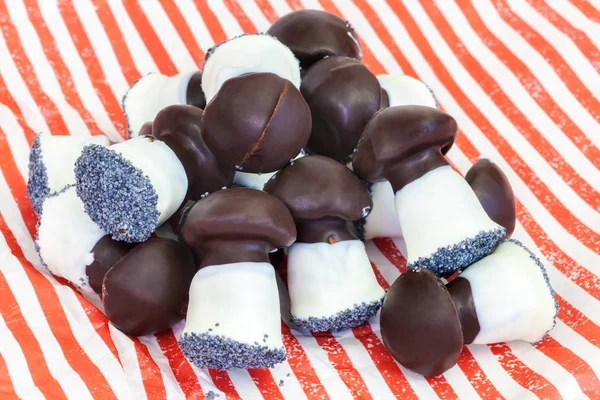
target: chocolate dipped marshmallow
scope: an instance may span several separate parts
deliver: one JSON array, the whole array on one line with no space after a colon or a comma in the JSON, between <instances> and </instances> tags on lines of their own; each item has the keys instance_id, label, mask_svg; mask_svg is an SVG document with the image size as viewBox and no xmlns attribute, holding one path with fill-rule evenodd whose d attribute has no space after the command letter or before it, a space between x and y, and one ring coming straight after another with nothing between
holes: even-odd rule
<instances>
[{"instance_id":1,"label":"chocolate dipped marshmallow","mask_svg":"<svg viewBox=\"0 0 600 400\"><path fill-rule=\"evenodd\" d=\"M438 103L432 90L424 83L414 78L407 75L395 75L384 74L376 76L382 88L382 108L407 105L417 105L426 106L434 108L439 108Z\"/></svg>"},{"instance_id":2,"label":"chocolate dipped marshmallow","mask_svg":"<svg viewBox=\"0 0 600 400\"><path fill-rule=\"evenodd\" d=\"M73 186L66 186L64 190L53 193L46 198L42 207L38 224L35 245L43 265L54 275L64 278L83 291L100 293L101 282L107 269L133 247L133 245L112 240L106 234L97 224L93 222L85 212L83 205Z\"/></svg>"},{"instance_id":3,"label":"chocolate dipped marshmallow","mask_svg":"<svg viewBox=\"0 0 600 400\"><path fill-rule=\"evenodd\" d=\"M190 290L190 298L186 324L179 342L184 354L195 366L221 369L244 368L267 368L283 361L286 357L281 334L281 317L278 288L274 268L269 261L270 250L291 245L297 237L293 219L285 205L275 197L265 192L244 188L232 188L213 193L198 202L184 215L181 227L183 239L190 246L200 248L204 254L200 269L194 277Z\"/></svg>"},{"instance_id":4,"label":"chocolate dipped marshmallow","mask_svg":"<svg viewBox=\"0 0 600 400\"><path fill-rule=\"evenodd\" d=\"M278 39L284 44L289 47L299 61L303 72L322 59L329 56L344 56L361 60L362 56L361 46L352 26L347 22L332 14L318 10L298 10L285 15L274 22L267 32Z\"/></svg>"},{"instance_id":5,"label":"chocolate dipped marshmallow","mask_svg":"<svg viewBox=\"0 0 600 400\"><path fill-rule=\"evenodd\" d=\"M308 152L326 156L342 162L352 154L367 123L380 108L381 102L381 88L377 79L360 61L352 58L336 56L331 56L316 63L308 70L302 81L301 91L310 108L312 119L312 131L307 146Z\"/></svg>"},{"instance_id":6,"label":"chocolate dipped marshmallow","mask_svg":"<svg viewBox=\"0 0 600 400\"><path fill-rule=\"evenodd\" d=\"M187 175L188 185L186 200L199 200L202 196L231 185L233 181L235 170L232 166L228 166L218 160L208 148L204 142L201 132L201 122L204 112L199 108L187 105L173 105L165 108L157 114L152 127L153 136L162 141L175 153L182 164Z\"/></svg>"},{"instance_id":7,"label":"chocolate dipped marshmallow","mask_svg":"<svg viewBox=\"0 0 600 400\"><path fill-rule=\"evenodd\" d=\"M535 343L540 342L554 326L558 308L545 268L537 257L519 242L511 239L498 246L494 253L473 264L447 285L426 269L409 271L401 275L390 288L383 305L381 315L381 331L384 344L396 360L406 368L426 376L440 375L455 364L464 344L488 344L520 340Z\"/></svg>"},{"instance_id":8,"label":"chocolate dipped marshmallow","mask_svg":"<svg viewBox=\"0 0 600 400\"><path fill-rule=\"evenodd\" d=\"M370 182L388 180L395 193L395 203L402 234L406 243L408 269L428 268L438 276L448 277L489 254L504 236L507 230L489 218L470 186L449 164L444 155L454 142L457 131L456 121L449 115L431 107L419 106L401 106L383 109L374 116L365 129L354 155L353 164L354 170L359 177Z\"/></svg>"},{"instance_id":9,"label":"chocolate dipped marshmallow","mask_svg":"<svg viewBox=\"0 0 600 400\"><path fill-rule=\"evenodd\" d=\"M84 146L88 144L96 144L100 146L107 146L111 143L106 136L62 136L40 133L35 138L29 155L29 173L27 185L27 193L34 210L39 216L45 197L60 190L67 186L75 183L74 165Z\"/></svg>"},{"instance_id":10,"label":"chocolate dipped marshmallow","mask_svg":"<svg viewBox=\"0 0 600 400\"><path fill-rule=\"evenodd\" d=\"M158 73L150 73L138 79L125 94L122 101L122 105L126 118L130 138L138 135L145 123L152 122L160 110L169 105L188 104L201 108L205 108L206 102L201 85L202 77L202 71L193 71L169 77Z\"/></svg>"},{"instance_id":11,"label":"chocolate dipped marshmallow","mask_svg":"<svg viewBox=\"0 0 600 400\"><path fill-rule=\"evenodd\" d=\"M310 134L311 124L310 111L300 92L289 81L271 73L252 73L233 78L225 82L212 101L207 105L202 120L202 134L207 146L221 162L242 172L265 173L276 171L291 161L307 143Z\"/></svg>"},{"instance_id":12,"label":"chocolate dipped marshmallow","mask_svg":"<svg viewBox=\"0 0 600 400\"><path fill-rule=\"evenodd\" d=\"M150 136L141 136L106 147L90 144L84 148L75 165L76 187L78 195L84 204L86 213L96 223L116 240L131 242L141 242L149 238L156 228L176 212L184 200L188 187L188 181L184 166L167 144Z\"/></svg>"},{"instance_id":13,"label":"chocolate dipped marshmallow","mask_svg":"<svg viewBox=\"0 0 600 400\"><path fill-rule=\"evenodd\" d=\"M274 37L264 33L245 34L227 40L212 47L207 53L204 61L202 81L202 85L207 103L211 101L227 80L249 73L272 73L291 82L296 88L300 88L300 67L298 61L290 49Z\"/></svg>"},{"instance_id":14,"label":"chocolate dipped marshmallow","mask_svg":"<svg viewBox=\"0 0 600 400\"><path fill-rule=\"evenodd\" d=\"M264 190L281 199L289 208L296 223L299 238L288 250L288 286L290 294L292 319L295 323L312 331L336 331L357 326L376 314L381 305L384 293L374 274L363 243L357 237L353 222L369 213L372 205L368 190L350 170L338 162L322 156L307 156L280 170L265 186Z\"/></svg>"}]
</instances>

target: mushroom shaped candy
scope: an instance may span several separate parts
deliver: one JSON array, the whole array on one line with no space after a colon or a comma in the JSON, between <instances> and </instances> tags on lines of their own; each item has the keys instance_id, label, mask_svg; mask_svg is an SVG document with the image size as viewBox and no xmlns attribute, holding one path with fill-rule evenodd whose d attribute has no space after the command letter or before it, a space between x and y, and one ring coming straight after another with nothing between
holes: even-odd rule
<instances>
[{"instance_id":1,"label":"mushroom shaped candy","mask_svg":"<svg viewBox=\"0 0 600 400\"><path fill-rule=\"evenodd\" d=\"M122 101L122 105L126 118L130 137L138 136L144 123L153 121L158 112L166 106L180 104L190 104L203 109L206 103L201 85L202 71L195 71L180 74L170 77L157 73L150 73L138 79L125 94Z\"/></svg>"},{"instance_id":2,"label":"mushroom shaped candy","mask_svg":"<svg viewBox=\"0 0 600 400\"><path fill-rule=\"evenodd\" d=\"M396 280L386 295L381 314L381 331L384 344L396 360L406 368L426 376L435 376L441 374L454 365L464 344L488 344L518 340L534 343L541 341L554 326L558 308L546 271L540 260L519 242L511 239L498 246L494 253L473 264L446 286L427 269L407 271Z\"/></svg>"},{"instance_id":3,"label":"mushroom shaped candy","mask_svg":"<svg viewBox=\"0 0 600 400\"><path fill-rule=\"evenodd\" d=\"M297 242L288 249L288 287L290 292L292 317L295 323L312 331L335 331L357 326L376 314L382 303L384 291L377 281L366 253L364 244L358 239L352 222L366 215L370 210L372 205L368 190L350 170L338 162L322 156L307 156L280 170L265 186L264 190L281 199L289 208L295 221L298 232Z\"/></svg>"},{"instance_id":4,"label":"mushroom shaped candy","mask_svg":"<svg viewBox=\"0 0 600 400\"><path fill-rule=\"evenodd\" d=\"M296 88L300 88L300 68L299 63L290 49L270 34L258 33L256 34L243 34L216 45L207 52L204 62L202 84L207 103L209 103L227 80L249 73L272 73L291 82Z\"/></svg>"},{"instance_id":5,"label":"mushroom shaped candy","mask_svg":"<svg viewBox=\"0 0 600 400\"><path fill-rule=\"evenodd\" d=\"M44 201L37 227L37 232L35 244L43 264L52 274L66 279L83 291L100 293L101 282L105 272L121 257L134 246L133 245L115 241L106 236L104 231L89 218L73 186L67 186L63 190L50 195Z\"/></svg>"},{"instance_id":6,"label":"mushroom shaped candy","mask_svg":"<svg viewBox=\"0 0 600 400\"><path fill-rule=\"evenodd\" d=\"M299 61L303 71L309 68L318 61L329 56L345 56L360 60L362 56L361 46L350 23L341 19L334 15L320 10L298 10L285 15L273 23L267 32L278 39L284 44L289 47Z\"/></svg>"},{"instance_id":7,"label":"mushroom shaped candy","mask_svg":"<svg viewBox=\"0 0 600 400\"><path fill-rule=\"evenodd\" d=\"M274 268L269 262L269 252L274 249L291 245L296 237L296 230L290 212L281 201L265 192L244 188L232 188L213 193L196 203L184 216L181 227L183 238L189 246L201 248L205 256L192 282L186 324L179 342L184 354L195 366L221 369L244 368L267 368L283 361L286 357L281 334L281 316L278 290Z\"/></svg>"},{"instance_id":8,"label":"mushroom shaped candy","mask_svg":"<svg viewBox=\"0 0 600 400\"><path fill-rule=\"evenodd\" d=\"M368 181L388 180L395 193L395 203L401 229L406 245L408 254L407 265L410 269L427 268L439 276L448 277L489 254L504 236L506 230L489 218L470 186L449 164L444 155L453 144L457 131L456 121L450 116L434 108L422 106L399 106L380 110L368 124L358 145L353 161L354 170L359 177Z\"/></svg>"},{"instance_id":9,"label":"mushroom shaped candy","mask_svg":"<svg viewBox=\"0 0 600 400\"><path fill-rule=\"evenodd\" d=\"M310 152L326 156L342 162L352 154L365 127L374 114L380 109L381 101L381 87L376 77L358 60L346 57L333 56L322 60L313 65L302 80L301 91L310 108L312 119L312 131L306 148Z\"/></svg>"},{"instance_id":10,"label":"mushroom shaped candy","mask_svg":"<svg viewBox=\"0 0 600 400\"><path fill-rule=\"evenodd\" d=\"M407 75L393 75L384 74L376 76L382 88L382 108L407 105L418 105L438 108L438 104L433 92L426 84L414 78Z\"/></svg>"},{"instance_id":11,"label":"mushroom shaped candy","mask_svg":"<svg viewBox=\"0 0 600 400\"><path fill-rule=\"evenodd\" d=\"M150 136L141 136L107 147L92 145L86 146L75 164L76 187L78 195L84 203L86 214L115 240L131 242L140 242L146 240L156 228L176 212L184 200L188 187L188 182L185 170L177 156L165 143Z\"/></svg>"},{"instance_id":12,"label":"mushroom shaped candy","mask_svg":"<svg viewBox=\"0 0 600 400\"><path fill-rule=\"evenodd\" d=\"M111 143L106 136L55 136L48 134L37 134L34 140L29 157L29 175L27 185L27 192L33 209L39 216L45 197L62 189L66 186L75 183L74 165L84 146L88 144L96 144L100 146L107 146Z\"/></svg>"},{"instance_id":13,"label":"mushroom shaped candy","mask_svg":"<svg viewBox=\"0 0 600 400\"><path fill-rule=\"evenodd\" d=\"M202 134L207 146L220 161L243 172L260 173L273 172L290 162L306 144L310 135L311 123L310 111L300 92L289 81L271 73L253 73L230 79L225 82L213 100L207 105L202 120Z\"/></svg>"},{"instance_id":14,"label":"mushroom shaped candy","mask_svg":"<svg viewBox=\"0 0 600 400\"><path fill-rule=\"evenodd\" d=\"M196 271L190 251L182 244L170 239L162 238L152 238L137 246L114 264L105 275L102 287L104 309L108 318L113 325L126 334L137 336L147 335L168 329L185 316L191 282Z\"/></svg>"},{"instance_id":15,"label":"mushroom shaped candy","mask_svg":"<svg viewBox=\"0 0 600 400\"><path fill-rule=\"evenodd\" d=\"M233 183L239 186L250 188L254 189L263 190L264 186L278 171L267 173L253 173L237 171L235 174ZM305 156L305 154L302 150L294 159L289 162L293 162L296 160Z\"/></svg>"},{"instance_id":16,"label":"mushroom shaped candy","mask_svg":"<svg viewBox=\"0 0 600 400\"><path fill-rule=\"evenodd\" d=\"M235 172L234 168L226 165L219 161L206 146L202 137L200 127L203 111L199 108L187 105L173 105L165 108L159 112L154 121L152 130L154 137L166 143L177 156L184 168L187 175L188 187L186 198L192 200L199 200L201 196L231 185Z\"/></svg>"}]
</instances>

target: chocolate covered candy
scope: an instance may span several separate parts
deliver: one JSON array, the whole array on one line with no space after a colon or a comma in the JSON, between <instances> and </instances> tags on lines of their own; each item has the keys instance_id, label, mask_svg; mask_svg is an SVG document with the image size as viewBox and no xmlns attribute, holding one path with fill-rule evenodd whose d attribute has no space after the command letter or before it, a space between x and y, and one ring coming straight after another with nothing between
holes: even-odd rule
<instances>
[{"instance_id":1,"label":"chocolate covered candy","mask_svg":"<svg viewBox=\"0 0 600 400\"><path fill-rule=\"evenodd\" d=\"M330 13L318 10L300 10L289 13L275 21L267 32L278 39L284 44L289 47L300 62L301 69L305 71L318 61L329 56L342 56L354 58L358 60L362 58L361 46L352 26L347 22Z\"/></svg>"},{"instance_id":2,"label":"chocolate covered candy","mask_svg":"<svg viewBox=\"0 0 600 400\"><path fill-rule=\"evenodd\" d=\"M207 147L202 136L200 127L203 114L202 110L196 107L187 105L173 105L165 108L158 113L153 124L153 135L169 146L181 162L187 175L188 187L186 198L190 200L199 200L201 196L231 185L235 171L232 166L228 166L218 160Z\"/></svg>"},{"instance_id":3,"label":"chocolate covered candy","mask_svg":"<svg viewBox=\"0 0 600 400\"><path fill-rule=\"evenodd\" d=\"M271 73L253 73L230 79L225 82L215 97L206 107L202 121L202 134L207 146L220 161L243 172L260 173L273 172L291 161L305 145L310 135L311 123L310 111L303 97L291 82Z\"/></svg>"},{"instance_id":4,"label":"chocolate covered candy","mask_svg":"<svg viewBox=\"0 0 600 400\"><path fill-rule=\"evenodd\" d=\"M122 107L125 113L130 137L136 137L139 133L144 123L153 121L158 112L166 106L178 104L190 104L203 109L206 103L201 85L202 71L193 71L169 77L158 73L150 73L138 79L125 94L122 101Z\"/></svg>"},{"instance_id":5,"label":"chocolate covered candy","mask_svg":"<svg viewBox=\"0 0 600 400\"><path fill-rule=\"evenodd\" d=\"M56 136L48 134L37 134L34 140L29 157L29 175L27 185L27 193L34 210L39 216L45 197L60 190L67 186L75 183L74 165L84 146L88 144L96 144L100 146L107 146L111 143L106 136Z\"/></svg>"},{"instance_id":6,"label":"chocolate covered candy","mask_svg":"<svg viewBox=\"0 0 600 400\"><path fill-rule=\"evenodd\" d=\"M397 106L410 105L415 105L428 106L434 108L438 108L438 103L431 89L424 83L414 78L407 75L395 75L384 74L376 76L382 88L382 108Z\"/></svg>"},{"instance_id":7,"label":"chocolate covered candy","mask_svg":"<svg viewBox=\"0 0 600 400\"><path fill-rule=\"evenodd\" d=\"M168 329L185 316L188 300L188 293L193 276L196 271L190 251L182 244L170 239L160 238L152 238L137 246L113 265L105 275L102 287L104 309L108 318L113 325L126 334L137 336L147 335Z\"/></svg>"},{"instance_id":8,"label":"chocolate covered candy","mask_svg":"<svg viewBox=\"0 0 600 400\"><path fill-rule=\"evenodd\" d=\"M470 186L449 164L444 155L453 144L457 131L456 121L450 116L434 108L422 106L399 106L384 109L377 113L366 127L353 158L353 169L360 178L373 182L383 180L389 181L395 193L395 203L401 229L408 253L407 265L409 269L428 268L441 277L447 277L489 254L504 236L506 230L489 218Z\"/></svg>"},{"instance_id":9,"label":"chocolate covered candy","mask_svg":"<svg viewBox=\"0 0 600 400\"><path fill-rule=\"evenodd\" d=\"M284 79L289 80L296 88L300 88L300 68L299 63L289 48L271 35L260 33L255 34L246 34L232 38L213 47L207 52L204 63L202 81L202 86L208 104L227 80L249 73L273 73Z\"/></svg>"},{"instance_id":10,"label":"chocolate covered candy","mask_svg":"<svg viewBox=\"0 0 600 400\"><path fill-rule=\"evenodd\" d=\"M374 114L379 110L381 103L381 88L377 79L368 69L356 59L345 57L331 56L314 64L306 74L302 81L301 91L310 108L312 119L312 131L307 146L308 151L342 161L352 154L365 127Z\"/></svg>"},{"instance_id":11,"label":"chocolate covered candy","mask_svg":"<svg viewBox=\"0 0 600 400\"><path fill-rule=\"evenodd\" d=\"M184 216L181 227L182 235L186 243L203 251L204 255L200 268L192 281L186 324L179 342L186 357L195 365L201 368L231 369L236 368L267 368L283 361L286 356L281 334L281 317L278 288L273 266L269 262L270 251L276 248L289 246L296 239L296 230L290 212L280 200L262 191L244 188L232 188L213 193L196 203Z\"/></svg>"},{"instance_id":12,"label":"chocolate covered candy","mask_svg":"<svg viewBox=\"0 0 600 400\"><path fill-rule=\"evenodd\" d=\"M322 156L307 156L282 169L265 186L264 190L281 199L289 208L296 223L299 239L288 249L288 287L290 292L292 317L295 323L312 331L336 331L356 326L375 315L381 304L384 292L377 282L363 244L357 237L352 222L368 214L372 205L368 190L349 169L335 161Z\"/></svg>"},{"instance_id":13,"label":"chocolate covered candy","mask_svg":"<svg viewBox=\"0 0 600 400\"><path fill-rule=\"evenodd\" d=\"M518 340L534 343L541 341L555 323L558 308L546 271L540 260L519 242L511 239L498 246L494 253L473 264L446 286L427 269L407 271L397 279L388 292L382 308L381 319L381 331L384 344L397 361L405 367L426 376L433 376L441 374L454 365L464 344L488 344Z\"/></svg>"},{"instance_id":14,"label":"chocolate covered candy","mask_svg":"<svg viewBox=\"0 0 600 400\"><path fill-rule=\"evenodd\" d=\"M278 171L267 173L251 173L247 172L237 171L235 174L233 183L238 186L261 190L263 190L264 186ZM292 163L296 160L305 156L306 155L302 150L294 159L289 162Z\"/></svg>"},{"instance_id":15,"label":"chocolate covered candy","mask_svg":"<svg viewBox=\"0 0 600 400\"><path fill-rule=\"evenodd\" d=\"M115 240L131 242L140 242L146 240L158 226L168 219L182 204L188 188L188 182L185 170L177 156L165 143L150 136L141 136L107 147L92 145L86 146L75 164L76 187L78 195L84 203L86 214Z\"/></svg>"}]
</instances>

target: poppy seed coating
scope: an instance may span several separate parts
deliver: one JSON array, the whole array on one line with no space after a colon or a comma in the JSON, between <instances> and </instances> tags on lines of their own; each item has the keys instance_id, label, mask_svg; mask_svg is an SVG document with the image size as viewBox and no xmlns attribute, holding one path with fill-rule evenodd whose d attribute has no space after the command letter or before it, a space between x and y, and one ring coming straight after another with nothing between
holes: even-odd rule
<instances>
[{"instance_id":1,"label":"poppy seed coating","mask_svg":"<svg viewBox=\"0 0 600 400\"><path fill-rule=\"evenodd\" d=\"M31 150L29 160L29 174L27 186L27 194L33 209L37 215L41 214L43 201L50 192L48 184L48 179L47 170L42 158L41 143L40 135L38 134L35 138Z\"/></svg>"},{"instance_id":2,"label":"poppy seed coating","mask_svg":"<svg viewBox=\"0 0 600 400\"><path fill-rule=\"evenodd\" d=\"M363 302L359 305L339 312L332 316L328 317L320 317L298 318L292 315L292 319L298 326L303 327L313 332L317 332L338 331L358 326L376 314L383 304L384 296L379 300L368 303Z\"/></svg>"}]
</instances>

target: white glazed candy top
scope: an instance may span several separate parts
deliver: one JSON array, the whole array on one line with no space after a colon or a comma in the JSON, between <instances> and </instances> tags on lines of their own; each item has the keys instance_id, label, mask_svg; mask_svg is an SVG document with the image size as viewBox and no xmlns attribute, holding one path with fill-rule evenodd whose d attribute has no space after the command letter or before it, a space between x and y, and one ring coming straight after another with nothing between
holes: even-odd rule
<instances>
[{"instance_id":1,"label":"white glazed candy top","mask_svg":"<svg viewBox=\"0 0 600 400\"><path fill-rule=\"evenodd\" d=\"M83 290L93 292L89 285L85 271L86 267L94 261L92 250L95 245L106 233L91 220L85 212L81 201L77 195L74 187L70 187L60 194L46 198L44 203L38 230L37 244L41 258L52 274L65 278Z\"/></svg>"},{"instance_id":2,"label":"white glazed candy top","mask_svg":"<svg viewBox=\"0 0 600 400\"><path fill-rule=\"evenodd\" d=\"M202 86L208 104L226 80L248 73L270 72L290 81L298 88L300 87L300 70L299 63L289 48L270 35L262 34L252 34L239 36L219 45L205 62L202 77Z\"/></svg>"},{"instance_id":3,"label":"white glazed candy top","mask_svg":"<svg viewBox=\"0 0 600 400\"><path fill-rule=\"evenodd\" d=\"M376 76L381 86L387 93L389 100L389 106L416 105L428 106L434 108L438 108L436 100L431 90L422 82L416 79L406 75L390 75L384 74Z\"/></svg>"}]
</instances>

